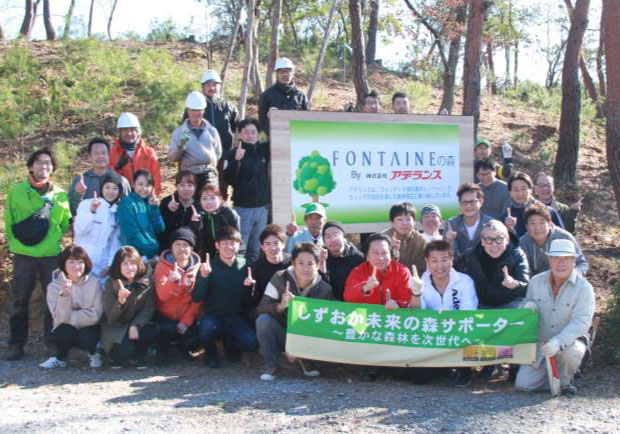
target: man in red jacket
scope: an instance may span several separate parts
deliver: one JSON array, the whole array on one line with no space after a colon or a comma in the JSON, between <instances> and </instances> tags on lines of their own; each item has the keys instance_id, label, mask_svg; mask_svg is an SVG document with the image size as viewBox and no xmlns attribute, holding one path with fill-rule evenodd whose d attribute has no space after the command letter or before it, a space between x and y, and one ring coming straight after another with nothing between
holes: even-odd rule
<instances>
[{"instance_id":1,"label":"man in red jacket","mask_svg":"<svg viewBox=\"0 0 620 434\"><path fill-rule=\"evenodd\" d=\"M141 138L141 127L138 119L133 113L121 113L117 121L117 127L119 139L115 141L114 145L110 150L110 154L109 167L114 169L117 173L123 176L133 185L133 174L140 169L146 170L153 176L156 194L160 195L162 190L160 169L157 156L153 148L147 145L145 141Z\"/></svg>"},{"instance_id":2,"label":"man in red jacket","mask_svg":"<svg viewBox=\"0 0 620 434\"><path fill-rule=\"evenodd\" d=\"M411 272L405 267L392 257L392 241L388 235L376 233L369 236L364 246L365 261L351 271L345 285L344 300L348 302L370 304L383 304L388 309L406 308L410 305L412 296L410 285ZM379 367L368 367L363 370L361 377L361 381L374 381L380 374Z\"/></svg>"}]
</instances>

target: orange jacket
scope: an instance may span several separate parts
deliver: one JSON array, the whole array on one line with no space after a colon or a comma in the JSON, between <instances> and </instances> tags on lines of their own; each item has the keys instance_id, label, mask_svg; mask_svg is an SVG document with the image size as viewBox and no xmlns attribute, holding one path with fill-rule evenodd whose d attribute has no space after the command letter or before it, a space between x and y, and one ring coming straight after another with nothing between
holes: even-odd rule
<instances>
[{"instance_id":1,"label":"orange jacket","mask_svg":"<svg viewBox=\"0 0 620 434\"><path fill-rule=\"evenodd\" d=\"M368 296L362 292L362 288L372 273L372 267L368 261L365 261L351 271L346 281L344 295L344 300L348 302L370 304L385 304L387 301L387 290L390 289L390 297L402 308L407 307L411 299L411 291L409 282L411 275L409 271L406 267L393 259L389 264L385 272L377 271L376 277L379 282L379 286L375 287Z\"/></svg>"},{"instance_id":2,"label":"orange jacket","mask_svg":"<svg viewBox=\"0 0 620 434\"><path fill-rule=\"evenodd\" d=\"M148 170L154 179L155 193L160 196L162 190L161 183L161 177L158 159L154 149L146 144L141 137L137 145L132 160L126 155L128 162L122 168L118 169L115 167L122 155L126 152L121 145L119 140L115 141L110 151L110 158L109 167L113 169L119 174L123 176L129 181L132 186L134 181L133 175L136 171L141 169Z\"/></svg>"},{"instance_id":3,"label":"orange jacket","mask_svg":"<svg viewBox=\"0 0 620 434\"><path fill-rule=\"evenodd\" d=\"M180 270L182 278L176 282L172 282L169 278L170 274L174 271L174 263L167 259L171 254L171 250L167 250L162 253L159 261L155 268L154 275L155 287L157 299L157 312L169 319L181 322L189 327L193 325L202 303L195 303L192 299L192 291L194 287L200 261L196 253L192 253L192 266L186 271Z\"/></svg>"}]
</instances>

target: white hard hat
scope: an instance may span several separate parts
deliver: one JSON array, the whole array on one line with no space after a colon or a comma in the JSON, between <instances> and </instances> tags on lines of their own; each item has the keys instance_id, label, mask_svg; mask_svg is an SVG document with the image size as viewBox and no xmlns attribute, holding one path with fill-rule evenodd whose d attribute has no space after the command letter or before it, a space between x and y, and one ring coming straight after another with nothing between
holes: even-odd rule
<instances>
[{"instance_id":1,"label":"white hard hat","mask_svg":"<svg viewBox=\"0 0 620 434\"><path fill-rule=\"evenodd\" d=\"M289 69L294 69L294 65L292 61L289 59L285 57L281 57L276 60L275 66L275 70L288 68Z\"/></svg>"},{"instance_id":2,"label":"white hard hat","mask_svg":"<svg viewBox=\"0 0 620 434\"><path fill-rule=\"evenodd\" d=\"M205 109L207 105L205 97L202 93L197 91L192 91L194 92L189 93L186 99L185 105L187 109L201 110Z\"/></svg>"},{"instance_id":3,"label":"white hard hat","mask_svg":"<svg viewBox=\"0 0 620 434\"><path fill-rule=\"evenodd\" d=\"M218 73L214 70L207 70L203 72L201 80L201 84L203 84L207 82L212 80L216 82L221 84L222 82L220 77Z\"/></svg>"},{"instance_id":4,"label":"white hard hat","mask_svg":"<svg viewBox=\"0 0 620 434\"><path fill-rule=\"evenodd\" d=\"M118 118L116 127L117 129L122 128L130 128L134 127L136 128L140 128L140 123L137 117L132 113L127 112L123 112Z\"/></svg>"}]
</instances>

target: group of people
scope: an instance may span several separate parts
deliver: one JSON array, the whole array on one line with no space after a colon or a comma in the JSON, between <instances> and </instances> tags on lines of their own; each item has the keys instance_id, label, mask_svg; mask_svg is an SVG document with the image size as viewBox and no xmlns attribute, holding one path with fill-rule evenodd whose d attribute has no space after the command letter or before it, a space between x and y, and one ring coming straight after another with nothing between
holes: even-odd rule
<instances>
[{"instance_id":1,"label":"group of people","mask_svg":"<svg viewBox=\"0 0 620 434\"><path fill-rule=\"evenodd\" d=\"M122 113L117 120L117 140L112 144L94 137L85 147L92 168L74 177L67 195L52 179L57 163L47 147L34 152L27 161L28 179L12 186L6 198L5 223L7 241L14 258L9 347L4 359L20 360L28 334L28 306L37 278L45 291L48 310L44 319L44 339L51 357L39 365L43 368L65 367L71 347L86 351L92 367L102 367L104 354L112 367L143 366L150 351L156 351L158 363L169 364L172 345L189 360L203 347L205 364L213 369L222 365L216 342L221 339L226 360L237 363L245 352L260 350L265 364L261 380L273 380L279 375L279 356L285 350L287 307L296 296L383 305L388 309L464 310L527 307L540 313L536 365L521 366L516 375L516 387L531 391L544 386L546 379L542 356L557 355L564 394L577 392L572 380L586 351L588 331L594 311L593 287L584 279L588 264L574 236L581 200L569 206L555 200L553 178L543 172L534 178L513 168L511 146L502 144L502 165L492 160L492 143L480 139L475 146L475 183L464 183L457 191L460 214L444 222L440 208L430 203L418 210L409 202L396 203L386 213L391 223L383 232L366 235L361 249L352 242L341 223L328 220L325 207L315 202L305 209L303 231L293 221L284 228L268 223L271 201L269 182L269 142L259 140L261 130L269 135L269 112L274 109L307 109L307 98L294 84L294 64L283 57L276 62L277 82L260 97L258 119L239 119L234 105L219 96L221 79L214 70L203 73L202 92L190 92L181 126L173 131L167 157L179 165L173 193L160 201L162 182L157 155L142 139L139 119L131 113ZM446 371L442 369L408 368L393 371L396 376L422 384ZM310 360L299 360L289 355L289 362L298 363L306 377L320 376L318 366ZM391 100L395 113L409 113L408 96L397 92ZM380 96L374 91L365 96L364 111L379 112ZM455 385L468 385L473 370L460 368L454 371ZM365 367L360 377L370 382L382 373L381 367ZM73 243L62 250L61 239L72 227ZM492 376L494 367L486 367L481 375Z\"/></svg>"}]
</instances>

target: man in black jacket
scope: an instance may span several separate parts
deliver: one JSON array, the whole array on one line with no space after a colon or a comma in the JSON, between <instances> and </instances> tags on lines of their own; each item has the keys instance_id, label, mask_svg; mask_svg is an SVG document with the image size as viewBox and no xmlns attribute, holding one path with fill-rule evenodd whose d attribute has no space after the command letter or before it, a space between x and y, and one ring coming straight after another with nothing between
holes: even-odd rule
<instances>
[{"instance_id":1,"label":"man in black jacket","mask_svg":"<svg viewBox=\"0 0 620 434\"><path fill-rule=\"evenodd\" d=\"M257 259L260 251L259 235L267 224L269 208L271 200L268 176L269 156L269 147L267 143L258 141L259 135L258 120L251 118L247 118L239 123L239 132L240 140L238 146L228 151L224 156L223 169L224 180L233 187L233 201L235 211L239 214L241 221L241 233L245 249L245 259L249 265Z\"/></svg>"},{"instance_id":2,"label":"man in black jacket","mask_svg":"<svg viewBox=\"0 0 620 434\"><path fill-rule=\"evenodd\" d=\"M517 239L511 240L509 233L504 224L496 220L491 220L483 225L479 244L469 249L456 260L454 267L457 271L467 274L474 280L476 290L479 301L479 308L511 308L520 307L522 299L525 295L529 279L529 267L525 253L519 248Z\"/></svg>"},{"instance_id":3,"label":"man in black jacket","mask_svg":"<svg viewBox=\"0 0 620 434\"><path fill-rule=\"evenodd\" d=\"M325 224L322 231L324 245L328 252L326 263L327 273L327 279L332 287L335 299L342 301L347 277L352 270L364 261L364 256L355 246L345 240L346 232L340 223L335 221L330 221Z\"/></svg>"},{"instance_id":4,"label":"man in black jacket","mask_svg":"<svg viewBox=\"0 0 620 434\"><path fill-rule=\"evenodd\" d=\"M269 113L270 109L274 108L284 110L308 110L308 104L306 95L298 88L294 85L294 65L290 59L284 57L277 59L275 66L276 83L271 87L263 92L259 98L258 111L261 130L270 136Z\"/></svg>"}]
</instances>

